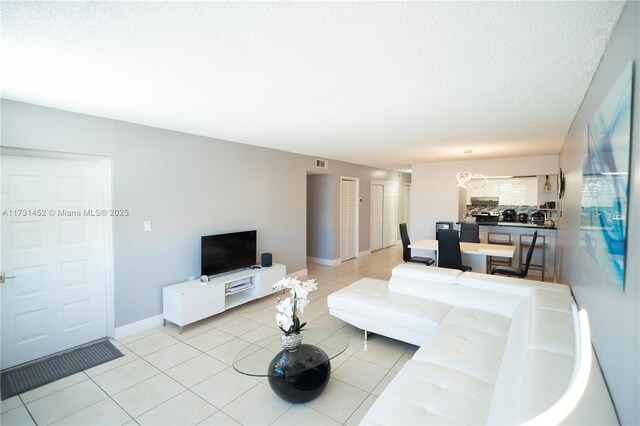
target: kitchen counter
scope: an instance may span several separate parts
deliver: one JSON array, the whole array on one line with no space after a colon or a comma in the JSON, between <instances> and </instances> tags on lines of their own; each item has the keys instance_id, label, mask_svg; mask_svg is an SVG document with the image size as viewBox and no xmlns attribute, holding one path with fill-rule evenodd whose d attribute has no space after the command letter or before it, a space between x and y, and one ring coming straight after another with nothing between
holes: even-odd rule
<instances>
[{"instance_id":1,"label":"kitchen counter","mask_svg":"<svg viewBox=\"0 0 640 426\"><path fill-rule=\"evenodd\" d=\"M544 246L535 245L541 249L544 247L545 265L545 280L550 281L554 281L555 277L556 237L557 237L556 228L545 228L544 226L530 223L508 222L486 222L482 223L477 223L479 227L480 242L488 242L488 233L494 233L509 234L512 244L517 247L513 260L512 266L519 266L521 256L525 256L529 246L520 247L521 237L525 237L529 241L534 231L537 231L539 242L544 236ZM532 264L537 264L541 263L542 250L535 250L534 252ZM530 271L533 279L540 279L540 271Z\"/></svg>"}]
</instances>

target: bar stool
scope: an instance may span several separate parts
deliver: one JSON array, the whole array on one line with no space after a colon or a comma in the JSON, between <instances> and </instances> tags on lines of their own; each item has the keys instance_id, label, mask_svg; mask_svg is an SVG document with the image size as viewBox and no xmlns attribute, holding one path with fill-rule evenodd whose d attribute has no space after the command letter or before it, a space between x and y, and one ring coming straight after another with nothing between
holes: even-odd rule
<instances>
[{"instance_id":1,"label":"bar stool","mask_svg":"<svg viewBox=\"0 0 640 426\"><path fill-rule=\"evenodd\" d=\"M487 232L487 244L512 245L511 235L510 233L494 232ZM490 272L494 266L512 266L512 259L510 258L491 256L487 256L486 266L486 270Z\"/></svg>"},{"instance_id":2,"label":"bar stool","mask_svg":"<svg viewBox=\"0 0 640 426\"><path fill-rule=\"evenodd\" d=\"M541 280L544 281L545 275L545 258L546 260L545 251L546 247L545 240L545 236L538 235L537 242L536 240L535 248L541 250L541 263L532 263L528 266L530 270L534 270L541 271L542 276ZM531 234L521 234L520 237L520 267L523 267L526 259L525 258L526 252L531 245L531 241L534 235ZM534 254L539 250L535 250ZM525 255L522 253L525 252Z\"/></svg>"}]
</instances>

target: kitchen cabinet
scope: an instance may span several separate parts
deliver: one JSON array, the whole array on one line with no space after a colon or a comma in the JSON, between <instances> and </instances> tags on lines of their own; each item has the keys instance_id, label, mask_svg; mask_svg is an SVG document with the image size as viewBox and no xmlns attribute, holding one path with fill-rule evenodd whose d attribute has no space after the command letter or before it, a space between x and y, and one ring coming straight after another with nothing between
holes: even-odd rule
<instances>
[{"instance_id":1,"label":"kitchen cabinet","mask_svg":"<svg viewBox=\"0 0 640 426\"><path fill-rule=\"evenodd\" d=\"M534 176L532 177L494 178L488 178L486 186L479 189L467 188L467 204L471 204L470 197L495 197L499 199L499 205L508 206L538 206L538 177Z\"/></svg>"}]
</instances>

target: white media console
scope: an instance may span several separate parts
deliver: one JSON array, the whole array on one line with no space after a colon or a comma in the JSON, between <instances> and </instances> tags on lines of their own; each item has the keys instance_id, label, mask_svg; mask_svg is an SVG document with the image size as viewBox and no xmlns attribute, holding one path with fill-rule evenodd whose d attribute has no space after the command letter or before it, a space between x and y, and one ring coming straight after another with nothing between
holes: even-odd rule
<instances>
[{"instance_id":1,"label":"white media console","mask_svg":"<svg viewBox=\"0 0 640 426\"><path fill-rule=\"evenodd\" d=\"M184 326L253 300L266 296L273 293L272 285L286 276L286 265L274 264L270 267L263 267L259 269L251 269L234 272L214 277L208 283L202 283L197 279L163 287L163 314L164 324L168 321L177 325L181 334Z\"/></svg>"}]
</instances>

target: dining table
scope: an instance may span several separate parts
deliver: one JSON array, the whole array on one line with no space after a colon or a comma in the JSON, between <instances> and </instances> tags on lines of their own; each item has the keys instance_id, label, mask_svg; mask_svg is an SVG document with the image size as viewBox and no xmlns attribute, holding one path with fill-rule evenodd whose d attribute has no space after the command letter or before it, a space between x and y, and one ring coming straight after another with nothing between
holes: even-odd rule
<instances>
[{"instance_id":1,"label":"dining table","mask_svg":"<svg viewBox=\"0 0 640 426\"><path fill-rule=\"evenodd\" d=\"M472 267L472 272L487 273L487 256L503 257L513 259L516 249L516 245L507 245L480 243L464 242L460 242L460 247L462 255L462 264ZM438 240L423 239L411 243L408 248L418 251L429 251L436 252L436 257L438 250Z\"/></svg>"}]
</instances>

